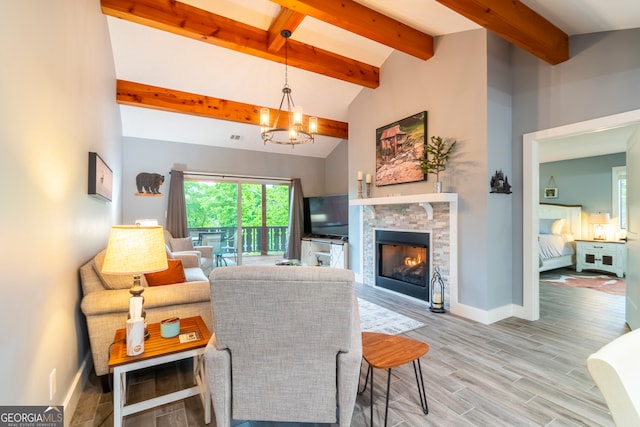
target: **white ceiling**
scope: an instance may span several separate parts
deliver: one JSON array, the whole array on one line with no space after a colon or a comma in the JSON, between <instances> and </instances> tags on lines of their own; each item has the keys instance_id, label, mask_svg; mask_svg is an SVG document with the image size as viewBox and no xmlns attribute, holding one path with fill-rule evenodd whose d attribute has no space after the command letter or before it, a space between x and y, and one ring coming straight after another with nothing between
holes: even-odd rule
<instances>
[{"instance_id":1,"label":"white ceiling","mask_svg":"<svg viewBox=\"0 0 640 427\"><path fill-rule=\"evenodd\" d=\"M108 22L117 78L121 79L257 105L278 108L284 81L283 65L108 16ZM128 106L120 106L124 136L318 157L326 157L341 141L335 138L317 137L315 144L294 147L262 144L257 126ZM521 0L570 35L640 27L640 0ZM289 83L295 103L304 107L306 114L347 122L349 105L361 90L360 86L295 68L289 67ZM355 0L362 4L434 36L476 29L480 26L433 0ZM293 34L292 38L378 67L382 65L393 49L307 16ZM269 0L181 0L186 3L266 30L280 8Z\"/></svg>"}]
</instances>

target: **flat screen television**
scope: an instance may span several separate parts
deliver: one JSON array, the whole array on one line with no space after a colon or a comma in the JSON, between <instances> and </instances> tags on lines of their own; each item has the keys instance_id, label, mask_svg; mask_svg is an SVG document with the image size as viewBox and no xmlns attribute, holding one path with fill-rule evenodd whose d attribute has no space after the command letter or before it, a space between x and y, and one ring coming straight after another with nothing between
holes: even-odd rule
<instances>
[{"instance_id":1,"label":"flat screen television","mask_svg":"<svg viewBox=\"0 0 640 427\"><path fill-rule=\"evenodd\" d=\"M347 194L335 195L310 197L304 198L304 206L305 226L304 231L306 235L310 235L322 237L334 237L343 238L348 237L349 198Z\"/></svg>"}]
</instances>

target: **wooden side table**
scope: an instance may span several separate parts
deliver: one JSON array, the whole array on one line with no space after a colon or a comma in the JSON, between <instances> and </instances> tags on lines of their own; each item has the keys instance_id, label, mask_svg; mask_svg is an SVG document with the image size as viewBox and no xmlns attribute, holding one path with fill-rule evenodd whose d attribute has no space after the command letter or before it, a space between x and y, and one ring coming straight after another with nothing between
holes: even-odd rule
<instances>
[{"instance_id":1,"label":"wooden side table","mask_svg":"<svg viewBox=\"0 0 640 427\"><path fill-rule=\"evenodd\" d=\"M419 359L429 351L429 345L419 341L400 336L369 332L362 332L363 357L369 366L365 380L364 388L358 392L362 394L366 389L369 378L371 375L371 426L373 426L373 368L384 369L388 370L385 413L385 427L387 424L391 369L403 365L412 361L422 409L424 414L428 414L428 409L423 378Z\"/></svg>"},{"instance_id":2,"label":"wooden side table","mask_svg":"<svg viewBox=\"0 0 640 427\"><path fill-rule=\"evenodd\" d=\"M179 336L171 338L162 338L160 332L160 323L148 324L150 336L144 343L144 352L136 356L126 356L126 329L117 329L110 353L109 366L114 375L113 399L114 413L114 427L122 426L123 417L132 414L192 396L200 395L204 410L206 425L211 422L211 408L210 395L206 380L203 352L211 336L210 332L200 316L180 319L180 334L195 333L199 339L181 344ZM194 358L194 372L195 386L132 404L126 406L126 374L132 371L188 358Z\"/></svg>"}]
</instances>

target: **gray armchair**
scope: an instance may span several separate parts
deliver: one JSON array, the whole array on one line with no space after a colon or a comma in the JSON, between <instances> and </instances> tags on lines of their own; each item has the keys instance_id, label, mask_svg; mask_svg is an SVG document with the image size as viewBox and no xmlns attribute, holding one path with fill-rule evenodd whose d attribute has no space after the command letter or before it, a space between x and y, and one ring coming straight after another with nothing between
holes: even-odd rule
<instances>
[{"instance_id":1,"label":"gray armchair","mask_svg":"<svg viewBox=\"0 0 640 427\"><path fill-rule=\"evenodd\" d=\"M360 326L353 274L350 270L310 267L274 266L241 266L214 270L210 276L215 332L205 351L205 361L217 427L230 427L232 419L247 420L336 423L343 427L349 427L355 405L362 352Z\"/></svg>"}]
</instances>

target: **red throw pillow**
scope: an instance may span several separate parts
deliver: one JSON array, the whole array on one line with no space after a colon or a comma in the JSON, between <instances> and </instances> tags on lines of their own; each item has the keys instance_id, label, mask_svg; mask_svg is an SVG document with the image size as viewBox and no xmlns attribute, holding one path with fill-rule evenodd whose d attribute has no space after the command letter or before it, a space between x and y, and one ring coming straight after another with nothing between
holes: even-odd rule
<instances>
[{"instance_id":1,"label":"red throw pillow","mask_svg":"<svg viewBox=\"0 0 640 427\"><path fill-rule=\"evenodd\" d=\"M186 281L183 265L181 260L172 259L168 259L168 269L158 272L145 274L146 280L149 286L157 286L181 283Z\"/></svg>"}]
</instances>

